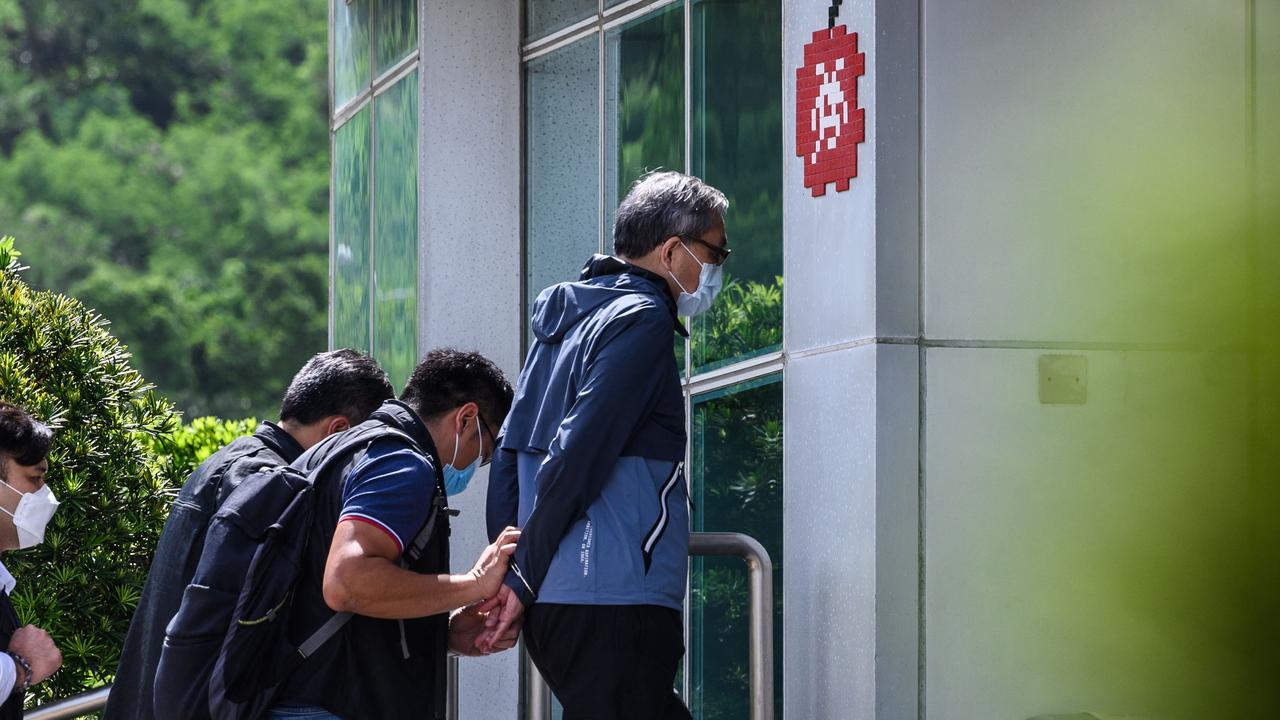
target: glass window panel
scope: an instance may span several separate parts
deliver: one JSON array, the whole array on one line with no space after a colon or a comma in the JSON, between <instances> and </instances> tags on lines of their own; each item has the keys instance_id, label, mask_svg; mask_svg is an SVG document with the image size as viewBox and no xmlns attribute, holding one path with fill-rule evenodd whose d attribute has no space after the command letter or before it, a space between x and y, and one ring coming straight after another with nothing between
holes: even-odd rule
<instances>
[{"instance_id":1,"label":"glass window panel","mask_svg":"<svg viewBox=\"0 0 1280 720\"><path fill-rule=\"evenodd\" d=\"M742 532L759 540L770 554L774 569L775 717L782 718L782 674L783 542L782 507L783 495L782 376L774 375L693 399L690 489L693 506L691 525L695 532L713 531ZM726 720L749 717L749 600L746 571L741 560L724 558L693 558L691 562L690 640L689 644L690 708L697 720Z\"/></svg>"},{"instance_id":2,"label":"glass window panel","mask_svg":"<svg viewBox=\"0 0 1280 720\"><path fill-rule=\"evenodd\" d=\"M379 75L389 69L416 49L418 32L416 0L377 0L376 11L374 15L376 24L375 41L377 73Z\"/></svg>"},{"instance_id":3,"label":"glass window panel","mask_svg":"<svg viewBox=\"0 0 1280 720\"><path fill-rule=\"evenodd\" d=\"M597 0L528 0L524 3L526 23L526 40L533 40L553 33L596 15L598 10Z\"/></svg>"},{"instance_id":4,"label":"glass window panel","mask_svg":"<svg viewBox=\"0 0 1280 720\"><path fill-rule=\"evenodd\" d=\"M590 37L528 63L525 68L527 100L527 237L526 280L528 308L543 288L559 282L575 279L585 260L600 247L599 216L599 113L598 38Z\"/></svg>"},{"instance_id":5,"label":"glass window panel","mask_svg":"<svg viewBox=\"0 0 1280 720\"><path fill-rule=\"evenodd\" d=\"M781 7L776 0L698 0L692 7L691 48L691 172L725 192L731 204L725 225L734 254L725 266L726 286L710 312L691 320L693 368L695 373L782 348L782 130Z\"/></svg>"},{"instance_id":6,"label":"glass window panel","mask_svg":"<svg viewBox=\"0 0 1280 720\"><path fill-rule=\"evenodd\" d=\"M374 98L375 126L374 222L375 252L374 276L375 286L375 320L374 353L396 387L401 389L418 360L417 339L418 208L417 204L418 150L417 138L418 102L417 71L413 71L385 93Z\"/></svg>"},{"instance_id":7,"label":"glass window panel","mask_svg":"<svg viewBox=\"0 0 1280 720\"><path fill-rule=\"evenodd\" d=\"M605 227L610 246L613 219L618 203L632 184L646 171L660 169L684 171L684 129L683 5L678 3L610 31L606 35L605 64L605 136L607 140L605 175L607 213Z\"/></svg>"},{"instance_id":8,"label":"glass window panel","mask_svg":"<svg viewBox=\"0 0 1280 720\"><path fill-rule=\"evenodd\" d=\"M366 107L334 132L333 168L334 277L332 292L333 314L333 343L335 348L350 347L368 352L370 348L370 266L369 262L370 228L370 113Z\"/></svg>"},{"instance_id":9,"label":"glass window panel","mask_svg":"<svg viewBox=\"0 0 1280 720\"><path fill-rule=\"evenodd\" d=\"M370 57L369 0L333 0L334 14L333 24L334 30L333 72L334 78L334 108L340 107L353 98L362 90L371 84Z\"/></svg>"}]
</instances>

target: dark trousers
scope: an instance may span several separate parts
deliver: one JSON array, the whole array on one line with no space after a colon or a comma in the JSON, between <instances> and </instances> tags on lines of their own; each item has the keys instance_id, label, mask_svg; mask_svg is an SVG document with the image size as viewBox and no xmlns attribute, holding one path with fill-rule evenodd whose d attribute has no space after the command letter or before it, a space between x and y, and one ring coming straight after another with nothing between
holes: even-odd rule
<instances>
[{"instance_id":1,"label":"dark trousers","mask_svg":"<svg viewBox=\"0 0 1280 720\"><path fill-rule=\"evenodd\" d=\"M681 617L677 610L651 605L606 606L535 604L527 611L523 632L528 653L565 709L564 720L692 720L689 712L672 688L684 650Z\"/></svg>"}]
</instances>

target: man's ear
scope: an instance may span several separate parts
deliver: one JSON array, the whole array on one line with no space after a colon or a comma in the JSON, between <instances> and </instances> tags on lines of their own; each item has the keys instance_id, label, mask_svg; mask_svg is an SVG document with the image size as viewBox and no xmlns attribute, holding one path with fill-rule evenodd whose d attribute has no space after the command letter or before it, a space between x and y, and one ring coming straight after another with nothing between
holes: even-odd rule
<instances>
[{"instance_id":1,"label":"man's ear","mask_svg":"<svg viewBox=\"0 0 1280 720\"><path fill-rule=\"evenodd\" d=\"M349 419L341 415L336 415L329 418L324 427L326 436L350 429L352 425Z\"/></svg>"},{"instance_id":2,"label":"man's ear","mask_svg":"<svg viewBox=\"0 0 1280 720\"><path fill-rule=\"evenodd\" d=\"M671 236L662 244L660 252L660 260L665 268L673 270L674 262L673 254L681 241L677 236Z\"/></svg>"},{"instance_id":3,"label":"man's ear","mask_svg":"<svg viewBox=\"0 0 1280 720\"><path fill-rule=\"evenodd\" d=\"M466 428L466 426L473 422L478 422L479 408L475 402L470 401L460 406L458 411L455 415L455 432L461 434Z\"/></svg>"}]
</instances>

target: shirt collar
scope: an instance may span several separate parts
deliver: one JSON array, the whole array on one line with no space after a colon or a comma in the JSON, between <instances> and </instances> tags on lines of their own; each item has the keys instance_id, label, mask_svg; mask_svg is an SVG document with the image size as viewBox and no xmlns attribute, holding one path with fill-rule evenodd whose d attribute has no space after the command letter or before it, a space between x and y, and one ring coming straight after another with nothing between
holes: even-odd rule
<instances>
[{"instance_id":1,"label":"shirt collar","mask_svg":"<svg viewBox=\"0 0 1280 720\"><path fill-rule=\"evenodd\" d=\"M254 435L265 444L277 453L287 463L292 463L304 452L304 448L286 431L274 423L265 421L256 428Z\"/></svg>"}]
</instances>

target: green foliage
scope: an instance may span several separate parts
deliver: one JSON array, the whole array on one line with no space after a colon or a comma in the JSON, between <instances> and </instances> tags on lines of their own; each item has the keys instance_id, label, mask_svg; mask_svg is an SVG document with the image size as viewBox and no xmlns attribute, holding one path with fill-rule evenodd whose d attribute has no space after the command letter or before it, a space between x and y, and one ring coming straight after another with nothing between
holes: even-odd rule
<instances>
[{"instance_id":1,"label":"green foliage","mask_svg":"<svg viewBox=\"0 0 1280 720\"><path fill-rule=\"evenodd\" d=\"M780 376L772 376L697 399L693 409L693 529L700 531L744 532L762 542L774 564L775 684L782 682L783 534L783 466L782 385ZM692 700L705 720L728 720L747 716L749 692L749 655L748 648L749 598L744 570L741 561L716 558L695 558L692 563L691 604L697 634L690 641L695 670ZM781 718L780 693L776 712Z\"/></svg>"},{"instance_id":2,"label":"green foliage","mask_svg":"<svg viewBox=\"0 0 1280 720\"><path fill-rule=\"evenodd\" d=\"M198 465L219 449L240 437L252 434L258 423L252 418L241 420L224 420L213 417L201 417L193 420L188 424L177 428L170 434L149 438L149 446L159 462L171 464L184 475L190 474Z\"/></svg>"},{"instance_id":3,"label":"green foliage","mask_svg":"<svg viewBox=\"0 0 1280 720\"><path fill-rule=\"evenodd\" d=\"M62 650L66 664L56 676L32 691L32 703L68 696L109 681L169 506L171 493L186 473L171 456L158 458L151 452L157 440L177 428L177 417L169 403L156 395L130 363L126 348L106 331L103 319L76 300L47 291L35 291L22 280L13 238L0 239L0 398L20 405L56 429L47 483L63 503L47 530L44 545L7 555L3 561L20 581L13 597L21 620L48 629Z\"/></svg>"},{"instance_id":4,"label":"green foliage","mask_svg":"<svg viewBox=\"0 0 1280 720\"><path fill-rule=\"evenodd\" d=\"M692 327L694 363L703 371L748 357L780 349L782 342L782 296L783 278L779 276L770 284L728 278L716 302Z\"/></svg>"},{"instance_id":5,"label":"green foliage","mask_svg":"<svg viewBox=\"0 0 1280 720\"><path fill-rule=\"evenodd\" d=\"M27 248L31 285L73 295L112 321L112 331L133 350L135 366L187 415L264 416L273 411L281 389L306 358L326 345L328 163L325 5L307 0L221 0L216 3L169 0L105 3L94 0L25 0L0 5L0 231L41 239Z\"/></svg>"}]
</instances>

